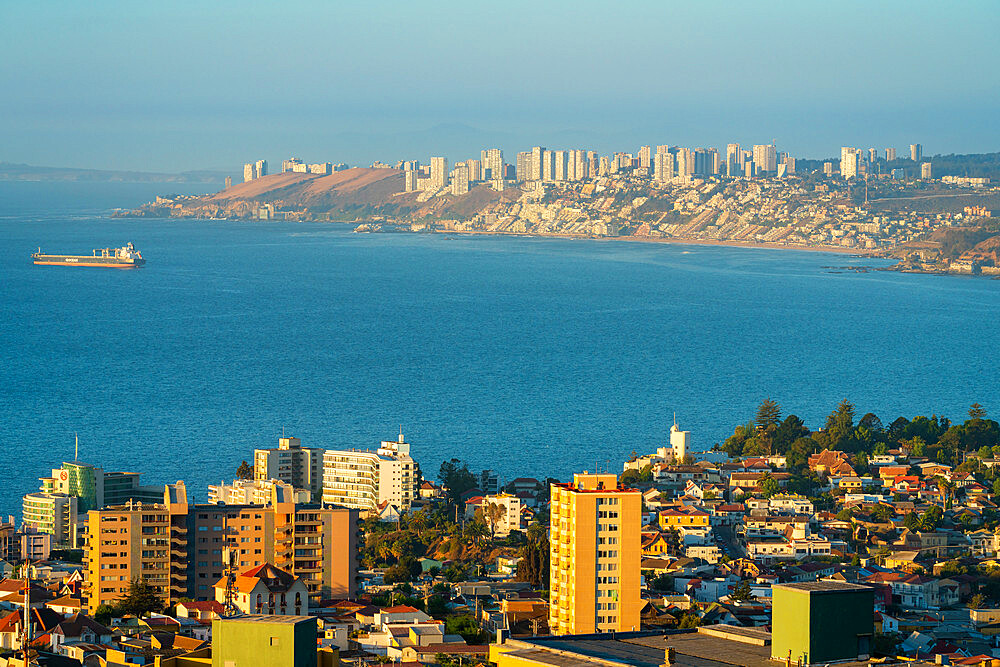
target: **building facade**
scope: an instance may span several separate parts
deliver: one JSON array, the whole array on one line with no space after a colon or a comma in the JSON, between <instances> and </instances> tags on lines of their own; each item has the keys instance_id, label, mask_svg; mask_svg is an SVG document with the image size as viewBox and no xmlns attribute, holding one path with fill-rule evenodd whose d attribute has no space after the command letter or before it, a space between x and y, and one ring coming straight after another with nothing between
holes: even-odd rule
<instances>
[{"instance_id":1,"label":"building facade","mask_svg":"<svg viewBox=\"0 0 1000 667\"><path fill-rule=\"evenodd\" d=\"M259 482L275 480L291 485L294 489L306 489L310 494L311 499L318 500L322 492L323 449L319 448L302 447L300 439L293 437L280 437L278 448L254 449L254 479Z\"/></svg>"},{"instance_id":2,"label":"building facade","mask_svg":"<svg viewBox=\"0 0 1000 667\"><path fill-rule=\"evenodd\" d=\"M360 510L367 515L376 514L385 502L394 505L401 511L407 511L419 494L420 475L419 466L410 455L410 447L401 433L397 441L383 441L377 451L365 450L327 450L324 455L323 490L322 500L325 505L331 504Z\"/></svg>"},{"instance_id":3,"label":"building facade","mask_svg":"<svg viewBox=\"0 0 1000 667\"><path fill-rule=\"evenodd\" d=\"M551 489L550 518L550 593L549 624L552 634L582 634L600 632L639 630L640 626L641 495L638 490L619 487L615 474L585 474L574 475L572 484L552 484Z\"/></svg>"},{"instance_id":4,"label":"building facade","mask_svg":"<svg viewBox=\"0 0 1000 667\"><path fill-rule=\"evenodd\" d=\"M352 597L356 594L358 512L344 508L325 508L318 505L296 505L282 487L277 487L268 505L229 505L189 504L183 482L167 486L162 504L136 503L90 511L86 536L87 606L91 610L120 596L133 578L143 579L157 587L166 605L182 597L198 600L214 599L214 584L222 578L230 564L224 562L224 550L230 549L232 567L241 572L270 562L285 572L300 578L313 598Z\"/></svg>"}]
</instances>

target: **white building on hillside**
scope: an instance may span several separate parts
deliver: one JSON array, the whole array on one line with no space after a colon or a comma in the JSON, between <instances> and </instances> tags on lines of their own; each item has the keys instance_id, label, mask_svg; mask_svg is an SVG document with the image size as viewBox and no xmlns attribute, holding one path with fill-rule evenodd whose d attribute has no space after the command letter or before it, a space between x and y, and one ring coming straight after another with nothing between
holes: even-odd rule
<instances>
[{"instance_id":1,"label":"white building on hillside","mask_svg":"<svg viewBox=\"0 0 1000 667\"><path fill-rule=\"evenodd\" d=\"M388 503L406 512L419 494L420 476L419 466L410 455L410 446L400 433L398 441L383 441L377 451L365 450L326 450L323 459L323 487L322 500L324 504L334 504L358 509L369 515L377 513L380 505Z\"/></svg>"}]
</instances>

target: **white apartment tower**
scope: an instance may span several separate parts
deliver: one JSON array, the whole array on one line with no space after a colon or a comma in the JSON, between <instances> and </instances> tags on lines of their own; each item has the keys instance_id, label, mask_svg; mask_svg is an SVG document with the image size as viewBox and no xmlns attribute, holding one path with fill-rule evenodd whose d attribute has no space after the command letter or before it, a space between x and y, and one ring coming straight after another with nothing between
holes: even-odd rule
<instances>
[{"instance_id":1,"label":"white apartment tower","mask_svg":"<svg viewBox=\"0 0 1000 667\"><path fill-rule=\"evenodd\" d=\"M481 151L481 161L484 172L489 169L489 175L491 180L502 179L504 175L503 172L503 157L501 149L497 148L486 149Z\"/></svg>"},{"instance_id":2,"label":"white apartment tower","mask_svg":"<svg viewBox=\"0 0 1000 667\"><path fill-rule=\"evenodd\" d=\"M559 181L567 181L567 152L563 150L553 152L553 163L554 161L553 176L554 180Z\"/></svg>"},{"instance_id":3,"label":"white apartment tower","mask_svg":"<svg viewBox=\"0 0 1000 667\"><path fill-rule=\"evenodd\" d=\"M777 158L776 147L772 144L767 145L753 145L753 160L758 171L776 172L777 168Z\"/></svg>"},{"instance_id":4,"label":"white apartment tower","mask_svg":"<svg viewBox=\"0 0 1000 667\"><path fill-rule=\"evenodd\" d=\"M522 151L517 154L515 169L515 177L517 181L522 182L532 180L532 153L528 151Z\"/></svg>"},{"instance_id":5,"label":"white apartment tower","mask_svg":"<svg viewBox=\"0 0 1000 667\"><path fill-rule=\"evenodd\" d=\"M267 160L259 160L253 163L246 163L244 166L244 181L248 182L267 175Z\"/></svg>"},{"instance_id":6,"label":"white apartment tower","mask_svg":"<svg viewBox=\"0 0 1000 667\"><path fill-rule=\"evenodd\" d=\"M887 147L885 150L886 161L889 162L895 161L897 158L897 153L896 148Z\"/></svg>"},{"instance_id":7,"label":"white apartment tower","mask_svg":"<svg viewBox=\"0 0 1000 667\"><path fill-rule=\"evenodd\" d=\"M430 163L431 169L430 182L431 186L441 188L445 186L447 182L448 166L447 158L443 157L432 157Z\"/></svg>"},{"instance_id":8,"label":"white apartment tower","mask_svg":"<svg viewBox=\"0 0 1000 667\"><path fill-rule=\"evenodd\" d=\"M541 180L548 182L551 182L555 180L555 151L545 150L543 152L542 171Z\"/></svg>"},{"instance_id":9,"label":"white apartment tower","mask_svg":"<svg viewBox=\"0 0 1000 667\"><path fill-rule=\"evenodd\" d=\"M670 152L658 152L654 155L654 180L660 183L667 183L674 177L674 156Z\"/></svg>"},{"instance_id":10,"label":"white apartment tower","mask_svg":"<svg viewBox=\"0 0 1000 667\"><path fill-rule=\"evenodd\" d=\"M858 176L858 150L852 147L842 147L840 165L840 173L843 178L854 178Z\"/></svg>"},{"instance_id":11,"label":"white apartment tower","mask_svg":"<svg viewBox=\"0 0 1000 667\"><path fill-rule=\"evenodd\" d=\"M407 511L418 496L420 480L419 465L410 457L410 446L401 432L397 441L383 441L377 451L349 449L345 450L326 450L323 461L323 489L322 502L358 509L368 515L376 514L384 503L395 505L401 511Z\"/></svg>"},{"instance_id":12,"label":"white apartment tower","mask_svg":"<svg viewBox=\"0 0 1000 667\"><path fill-rule=\"evenodd\" d=\"M652 151L650 146L641 146L638 153L639 164L639 168L646 171L647 174L652 165Z\"/></svg>"},{"instance_id":13,"label":"white apartment tower","mask_svg":"<svg viewBox=\"0 0 1000 667\"><path fill-rule=\"evenodd\" d=\"M545 147L537 146L532 148L530 165L531 165L529 177L525 180L541 180L543 176L543 169L544 155L546 151Z\"/></svg>"},{"instance_id":14,"label":"white apartment tower","mask_svg":"<svg viewBox=\"0 0 1000 667\"><path fill-rule=\"evenodd\" d=\"M419 180L419 171L408 170L404 172L404 188L406 192L410 192L417 191L419 188L418 184Z\"/></svg>"},{"instance_id":15,"label":"white apartment tower","mask_svg":"<svg viewBox=\"0 0 1000 667\"><path fill-rule=\"evenodd\" d=\"M470 171L464 162L455 168L451 173L451 193L454 195L461 195L469 193Z\"/></svg>"}]
</instances>

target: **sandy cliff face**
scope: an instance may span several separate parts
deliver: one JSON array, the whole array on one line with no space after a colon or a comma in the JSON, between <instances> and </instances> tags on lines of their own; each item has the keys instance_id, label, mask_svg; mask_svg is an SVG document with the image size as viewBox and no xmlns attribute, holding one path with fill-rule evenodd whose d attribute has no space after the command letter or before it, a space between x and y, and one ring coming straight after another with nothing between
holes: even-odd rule
<instances>
[{"instance_id":1,"label":"sandy cliff face","mask_svg":"<svg viewBox=\"0 0 1000 667\"><path fill-rule=\"evenodd\" d=\"M304 216L325 214L362 217L376 215L420 218L426 216L466 219L501 199L510 199L521 193L515 191L499 193L482 184L465 195L433 197L426 201L419 201L417 192L405 193L403 171L392 169L352 168L326 176L289 172L271 175L236 185L220 192L173 203L153 203L129 213L135 215L161 215L195 217L250 217L261 204L273 204L277 210L301 212Z\"/></svg>"}]
</instances>

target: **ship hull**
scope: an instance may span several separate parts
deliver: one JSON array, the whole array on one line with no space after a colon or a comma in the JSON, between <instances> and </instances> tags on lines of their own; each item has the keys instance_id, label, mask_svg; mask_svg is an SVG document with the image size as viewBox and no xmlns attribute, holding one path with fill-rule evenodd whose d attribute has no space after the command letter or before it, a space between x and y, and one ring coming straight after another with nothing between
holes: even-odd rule
<instances>
[{"instance_id":1,"label":"ship hull","mask_svg":"<svg viewBox=\"0 0 1000 667\"><path fill-rule=\"evenodd\" d=\"M76 256L38 255L33 258L34 265L87 267L126 269L134 269L139 268L146 262L142 259L132 260L124 260L112 257Z\"/></svg>"}]
</instances>

